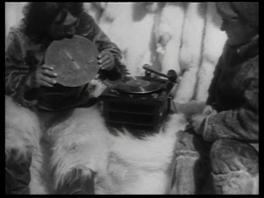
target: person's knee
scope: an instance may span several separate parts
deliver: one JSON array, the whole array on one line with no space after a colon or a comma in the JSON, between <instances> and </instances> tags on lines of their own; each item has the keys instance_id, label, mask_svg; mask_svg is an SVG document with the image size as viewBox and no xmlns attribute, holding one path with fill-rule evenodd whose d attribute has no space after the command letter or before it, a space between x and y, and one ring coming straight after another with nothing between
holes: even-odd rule
<instances>
[{"instance_id":1,"label":"person's knee","mask_svg":"<svg viewBox=\"0 0 264 198\"><path fill-rule=\"evenodd\" d=\"M202 187L205 180L208 174L207 173L208 168L207 165L207 155L208 155L206 143L200 137L186 131L180 131L177 135L177 141L174 150L174 156L172 164L172 172L171 189L170 194L193 194L199 191Z\"/></svg>"},{"instance_id":2,"label":"person's knee","mask_svg":"<svg viewBox=\"0 0 264 198\"><path fill-rule=\"evenodd\" d=\"M9 152L6 152L5 176L6 188L6 193L11 194L28 194L29 192L29 185L31 177L30 174L30 169L32 158L31 152L22 152L21 153L19 149L12 148Z\"/></svg>"},{"instance_id":3,"label":"person's knee","mask_svg":"<svg viewBox=\"0 0 264 198\"><path fill-rule=\"evenodd\" d=\"M30 143L37 142L38 142L39 139L41 135L40 122L38 117L35 112L32 111L20 105L9 98L6 99L5 110L5 129L6 141L11 141L11 143L15 143L19 141L29 142L30 140Z\"/></svg>"},{"instance_id":4,"label":"person's knee","mask_svg":"<svg viewBox=\"0 0 264 198\"><path fill-rule=\"evenodd\" d=\"M252 147L248 144L240 142L235 140L225 139L220 139L213 143L210 153L211 163L213 173L218 174L223 174L228 173L232 171L237 171L244 170L248 172L253 175L256 175L258 172L258 152Z\"/></svg>"},{"instance_id":5,"label":"person's knee","mask_svg":"<svg viewBox=\"0 0 264 198\"><path fill-rule=\"evenodd\" d=\"M40 147L39 143L41 132L38 118L34 112L21 106L13 101L11 98L6 98L5 121L5 160L6 184L6 191L10 193L18 193L20 194L29 193L28 185L31 179L30 176L30 169L32 157L39 148Z\"/></svg>"},{"instance_id":6,"label":"person's knee","mask_svg":"<svg viewBox=\"0 0 264 198\"><path fill-rule=\"evenodd\" d=\"M207 156L209 152L208 152L210 144L206 143L202 138L194 134L190 133L186 131L181 131L177 133L177 141L174 149L174 153L175 157L184 157L199 158Z\"/></svg>"},{"instance_id":7,"label":"person's knee","mask_svg":"<svg viewBox=\"0 0 264 198\"><path fill-rule=\"evenodd\" d=\"M94 182L95 172L94 172L90 170L89 174L87 174L87 169L85 172L83 169L79 168L74 168L64 176L63 180L60 181L56 186L56 193L59 194L93 194L95 193L94 188Z\"/></svg>"},{"instance_id":8,"label":"person's knee","mask_svg":"<svg viewBox=\"0 0 264 198\"><path fill-rule=\"evenodd\" d=\"M30 154L31 155L34 150L38 149L40 145L39 144L40 139L41 135L41 131L39 121L35 113L25 108L20 106L14 102L10 98L9 102L6 102L5 123L5 149L6 157L12 156L12 151L17 151L16 156L22 157Z\"/></svg>"}]
</instances>

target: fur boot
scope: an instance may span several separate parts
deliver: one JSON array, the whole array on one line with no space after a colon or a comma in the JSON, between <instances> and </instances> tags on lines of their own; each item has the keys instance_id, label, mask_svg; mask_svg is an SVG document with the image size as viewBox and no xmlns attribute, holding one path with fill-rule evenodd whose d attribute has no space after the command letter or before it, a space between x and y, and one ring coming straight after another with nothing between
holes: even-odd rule
<instances>
[{"instance_id":1,"label":"fur boot","mask_svg":"<svg viewBox=\"0 0 264 198\"><path fill-rule=\"evenodd\" d=\"M257 194L259 193L258 184L258 175L254 177L247 172L245 171L236 171L226 174L213 174L214 184L215 190L217 194Z\"/></svg>"}]
</instances>

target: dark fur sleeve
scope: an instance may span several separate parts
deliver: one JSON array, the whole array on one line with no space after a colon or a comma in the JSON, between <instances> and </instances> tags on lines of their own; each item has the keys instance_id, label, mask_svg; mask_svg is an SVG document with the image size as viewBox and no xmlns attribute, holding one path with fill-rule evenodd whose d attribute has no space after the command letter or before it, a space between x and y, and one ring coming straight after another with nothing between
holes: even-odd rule
<instances>
[{"instance_id":1,"label":"dark fur sleeve","mask_svg":"<svg viewBox=\"0 0 264 198\"><path fill-rule=\"evenodd\" d=\"M242 86L243 92L244 104L240 108L221 112L208 118L206 127L203 135L205 139L209 141L213 141L220 138L231 138L236 139L247 142L258 142L259 130L259 107L258 102L259 93L258 95L259 88L258 83L259 79L258 77L259 73L258 66L258 56L249 61L243 65L241 70L236 77L236 82L235 82L237 86Z\"/></svg>"},{"instance_id":2,"label":"dark fur sleeve","mask_svg":"<svg viewBox=\"0 0 264 198\"><path fill-rule=\"evenodd\" d=\"M22 104L26 106L32 106L36 104L36 101L34 101L36 91L30 88L31 76L32 72L29 66L25 62L25 57L23 57L22 48L23 47L20 41L19 36L14 32L16 31L11 31L8 36L6 44L5 57L5 94L10 95L17 101Z\"/></svg>"}]
</instances>

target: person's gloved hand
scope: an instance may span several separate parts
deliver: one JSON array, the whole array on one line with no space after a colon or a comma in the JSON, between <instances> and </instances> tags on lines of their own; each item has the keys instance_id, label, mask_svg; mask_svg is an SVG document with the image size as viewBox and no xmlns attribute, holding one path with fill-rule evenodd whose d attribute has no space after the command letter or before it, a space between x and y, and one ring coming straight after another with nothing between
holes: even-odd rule
<instances>
[{"instance_id":1,"label":"person's gloved hand","mask_svg":"<svg viewBox=\"0 0 264 198\"><path fill-rule=\"evenodd\" d=\"M171 107L173 112L176 113L182 113L187 117L191 117L193 115L197 114L201 114L205 108L206 106L207 105L203 102L195 101L195 100L187 102L188 103L180 103L174 102L172 99L171 103Z\"/></svg>"},{"instance_id":2,"label":"person's gloved hand","mask_svg":"<svg viewBox=\"0 0 264 198\"><path fill-rule=\"evenodd\" d=\"M41 86L52 87L57 83L56 81L57 73L54 72L54 67L49 65L43 64L34 71L31 75L28 81L27 80L27 85L32 88L37 88Z\"/></svg>"},{"instance_id":3,"label":"person's gloved hand","mask_svg":"<svg viewBox=\"0 0 264 198\"><path fill-rule=\"evenodd\" d=\"M202 135L206 127L206 122L209 116L215 115L217 113L211 106L207 105L204 109L202 113L201 114L197 114L193 115L190 119L190 123L195 133Z\"/></svg>"},{"instance_id":4,"label":"person's gloved hand","mask_svg":"<svg viewBox=\"0 0 264 198\"><path fill-rule=\"evenodd\" d=\"M110 71L109 70L113 69L115 63L115 59L112 53L108 50L103 50L98 56L97 58L98 62L99 65L101 69L106 70Z\"/></svg>"},{"instance_id":5,"label":"person's gloved hand","mask_svg":"<svg viewBox=\"0 0 264 198\"><path fill-rule=\"evenodd\" d=\"M194 132L200 135L202 135L204 129L205 121L205 120L207 116L203 114L197 114L193 116L192 116L190 120L190 123Z\"/></svg>"}]
</instances>

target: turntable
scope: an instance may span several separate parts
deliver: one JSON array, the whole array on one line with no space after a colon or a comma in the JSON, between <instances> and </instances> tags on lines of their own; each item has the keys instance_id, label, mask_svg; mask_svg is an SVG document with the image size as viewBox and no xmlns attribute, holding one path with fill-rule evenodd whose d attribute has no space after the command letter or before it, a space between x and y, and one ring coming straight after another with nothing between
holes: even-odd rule
<instances>
[{"instance_id":1,"label":"turntable","mask_svg":"<svg viewBox=\"0 0 264 198\"><path fill-rule=\"evenodd\" d=\"M148 66L146 65L142 67L145 69L145 76L129 77L123 81L114 86L110 88L106 89L102 96L103 102L103 111L105 119L108 125L116 127L125 127L128 129L141 129L145 131L157 129L161 124L166 117L169 112L170 108L170 91L175 84L177 77L176 72L172 70L166 75L153 70Z\"/></svg>"}]
</instances>

